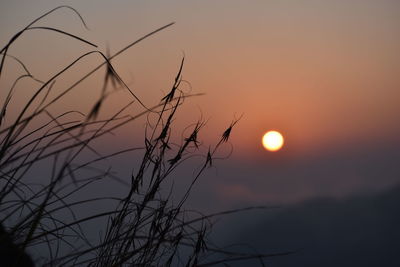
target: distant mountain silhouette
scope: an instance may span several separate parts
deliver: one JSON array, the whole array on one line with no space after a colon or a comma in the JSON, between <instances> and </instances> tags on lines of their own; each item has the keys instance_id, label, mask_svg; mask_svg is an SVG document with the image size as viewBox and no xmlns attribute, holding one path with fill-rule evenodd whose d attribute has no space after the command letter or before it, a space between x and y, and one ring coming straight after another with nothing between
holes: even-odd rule
<instances>
[{"instance_id":1,"label":"distant mountain silhouette","mask_svg":"<svg viewBox=\"0 0 400 267\"><path fill-rule=\"evenodd\" d=\"M374 196L361 196L348 198L344 200L324 199L315 199L299 205L283 208L269 212L265 216L246 217L247 224L253 222L251 227L246 227L246 221L242 224L240 229L233 230L240 233L231 242L246 242L253 245L258 251L269 252L292 250L298 250L293 255L267 259L268 266L275 267L300 266L400 266L400 185L391 190ZM231 266L249 266L244 263L237 262Z\"/></svg>"}]
</instances>

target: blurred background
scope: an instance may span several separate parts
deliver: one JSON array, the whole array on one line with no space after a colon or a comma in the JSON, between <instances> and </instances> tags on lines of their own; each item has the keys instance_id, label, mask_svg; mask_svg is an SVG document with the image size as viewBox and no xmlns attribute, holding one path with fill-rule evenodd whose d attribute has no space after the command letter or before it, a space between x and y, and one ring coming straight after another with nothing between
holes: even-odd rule
<instances>
[{"instance_id":1,"label":"blurred background","mask_svg":"<svg viewBox=\"0 0 400 267\"><path fill-rule=\"evenodd\" d=\"M114 68L147 106L155 105L169 91L184 54L185 60L182 90L206 95L187 99L175 123L183 132L186 126L200 119L208 120L200 137L206 145L216 143L225 129L236 118L243 117L233 130L231 142L219 152L222 159L232 152L228 159L215 162L193 191L188 206L206 213L249 206L266 205L274 209L225 217L216 224L215 240L223 245L241 242L252 244L258 251L298 251L293 255L270 260L271 266L293 266L297 261L309 266L398 266L400 260L395 256L400 247L399 215L400 147L400 75L400 2L393 0L375 1L371 0L323 1L312 0L248 1L102 1L26 1L0 1L0 47L4 46L14 34L43 13L59 5L67 4L78 10L88 24L89 30L84 28L76 15L67 10L60 10L41 21L37 25L55 27L85 38L98 45L103 52L108 46L112 54L143 35L171 22L176 24L131 48L113 61ZM91 48L53 32L37 31L26 32L8 52L23 61L36 77L44 80ZM70 95L61 108L90 107L101 87L95 76L81 85L78 93ZM271 129L279 130L285 138L285 146L279 152L268 152L261 145L262 134ZM110 148L143 142L143 129L122 131L117 141L103 145ZM100 58L91 56L56 85L66 85L101 62ZM127 102L127 92L116 92L103 112L112 112L114 103ZM1 88L7 88L18 68L10 66L8 78L0 82ZM121 159L117 168L122 174L131 168L128 160ZM17 93L21 102L32 82L27 82ZM190 173L194 162L183 168L181 173ZM2 102L7 92L1 91Z\"/></svg>"}]
</instances>

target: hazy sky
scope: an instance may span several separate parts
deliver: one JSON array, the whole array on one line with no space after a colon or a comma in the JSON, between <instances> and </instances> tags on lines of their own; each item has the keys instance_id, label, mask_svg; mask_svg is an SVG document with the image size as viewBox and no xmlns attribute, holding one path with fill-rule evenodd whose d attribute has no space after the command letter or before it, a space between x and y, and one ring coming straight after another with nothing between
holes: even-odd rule
<instances>
[{"instance_id":1,"label":"hazy sky","mask_svg":"<svg viewBox=\"0 0 400 267\"><path fill-rule=\"evenodd\" d=\"M244 1L228 0L176 1L88 0L80 1L35 0L2 0L0 4L0 47L4 46L15 33L43 13L59 5L70 5L79 11L91 30L84 28L75 14L68 10L58 10L37 25L59 28L96 43L104 53L108 44L112 54L145 34L172 21L176 24L126 51L112 62L114 67L146 105L153 106L169 91L184 55L183 79L187 81L181 88L186 92L206 94L204 96L188 99L173 124L181 130L200 119L206 120L207 124L200 136L206 148L215 143L231 121L244 115L233 131L230 145L224 146L218 156L223 157L233 148L231 158L215 162L215 168L210 168L192 192L189 208L207 212L245 206L278 204L281 208L275 213L246 213L222 225L219 240L240 242L248 240L261 251L303 250L294 256L271 262L273 266L292 266L301 262L309 266L328 266L334 263L344 267L343 261L352 266L382 263L386 266L398 266L399 233L398 198L400 175L400 0L260 0ZM36 30L25 33L8 52L22 60L37 78L45 80L82 54L93 48L55 33ZM83 83L54 110L54 114L73 109L87 113L99 96L104 70ZM99 146L112 152L143 141L143 124L138 123L132 128L126 129ZM56 82L55 90L62 90L102 61L94 56L86 59ZM286 139L283 149L274 153L265 151L261 144L261 136L270 129L280 130ZM35 88L33 81L24 81L16 88L14 109L8 113L17 112L20 105ZM198 166L195 160L178 170L176 188L180 192L190 181L194 166ZM117 91L108 101L103 112L111 112L132 98L126 91ZM8 88L21 70L10 60L0 82L0 88ZM120 157L113 170L129 173L135 158ZM112 188L99 184L97 190L118 191L120 187ZM128 110L133 114L141 110L138 105ZM1 104L7 92L0 90ZM178 129L176 138L182 137Z\"/></svg>"},{"instance_id":2,"label":"hazy sky","mask_svg":"<svg viewBox=\"0 0 400 267\"><path fill-rule=\"evenodd\" d=\"M180 117L182 126L201 117L209 121L201 138L211 144L234 118L244 115L232 134L233 156L219 166L217 171L212 171L198 191L205 190L219 200L230 203L260 201L298 201L309 197L322 195L339 196L360 192L379 190L395 184L399 181L400 168L393 157L400 146L399 102L400 70L400 2L392 0L375 1L369 0L323 1L311 0L289 1L97 1L17 1L0 2L0 44L4 46L12 34L46 11L61 4L71 5L80 12L88 24L90 31L84 29L75 15L67 10L60 10L38 24L44 26L53 26L81 36L97 44L103 52L108 43L113 53L130 42L162 25L172 22L176 24L133 48L112 62L121 76L135 88L137 95L150 105L155 103L169 90L184 52L186 60L183 76L192 85L192 92L203 92L207 95L189 100ZM53 33L31 32L25 34L10 52L34 68L35 75L45 78L53 71L60 68L91 48ZM269 129L281 130L287 143L281 151L275 153L265 152L260 143L262 134ZM93 81L88 81L85 90L80 91L79 103L88 103L91 99ZM89 69L100 59L91 59L93 64L83 63L82 70Z\"/></svg>"}]
</instances>

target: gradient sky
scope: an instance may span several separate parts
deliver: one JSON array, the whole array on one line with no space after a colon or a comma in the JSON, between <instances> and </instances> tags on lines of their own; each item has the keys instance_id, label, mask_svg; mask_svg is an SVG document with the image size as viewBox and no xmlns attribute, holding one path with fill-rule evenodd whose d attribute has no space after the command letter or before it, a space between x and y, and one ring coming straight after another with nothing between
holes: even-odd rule
<instances>
[{"instance_id":1,"label":"gradient sky","mask_svg":"<svg viewBox=\"0 0 400 267\"><path fill-rule=\"evenodd\" d=\"M400 180L400 74L400 0L285 0L153 1L99 1L9 0L0 2L0 46L4 46L13 34L46 11L63 4L77 8L91 29L86 31L72 12L61 9L38 24L56 27L83 37L99 45L100 50L105 51L108 44L112 53L152 30L171 22L176 24L132 48L113 61L114 67L146 105L154 105L168 92L178 70L181 58L185 55L183 78L191 84L192 92L206 95L188 100L174 123L181 129L201 118L208 121L200 137L207 144L214 144L231 121L244 115L233 131L231 141L233 152L229 159L216 162L192 193L190 206L205 212L261 204L281 204L284 209L271 217L255 214L241 217L224 231L229 240L241 241L245 236L259 248L292 249L312 247L312 252L270 266L291 266L299 260L309 266L327 266L322 258L335 257L326 251L337 251L344 260L353 256L370 263L383 261L362 256L389 252L387 263L396 258L391 251L399 245L393 240L386 242L384 235L398 231L398 217L392 217ZM23 60L36 76L43 80L91 48L53 33L34 31L25 33L9 52ZM78 92L69 96L59 110L91 107L104 73L99 74L81 85ZM274 153L265 151L261 145L262 134L271 129L280 130L286 139L284 149ZM340 228L344 216L355 227L368 221L357 238L348 240L359 247L359 254L348 255L341 243L344 233L352 234L353 228ZM126 131L103 146L111 150L142 139L143 131ZM84 62L56 85L63 87L99 63L101 59L92 57ZM129 98L128 93L118 92L105 109L109 112ZM127 170L132 166L126 158L117 163L117 168ZM194 169L192 164L177 173L179 180ZM16 66L11 65L8 74L17 75ZM23 101L26 91L20 89L18 101ZM230 150L229 144L220 153L223 158ZM282 235L272 233L271 243L265 243L275 228ZM0 88L11 82L11 78L1 81ZM327 243L318 236L326 236L333 243ZM374 235L377 228L390 230ZM380 248L362 247L374 243ZM0 98L4 99L5 92L0 92ZM182 89L189 90L189 86L185 84ZM330 218L329 223L320 216ZM279 228L284 221L286 228ZM291 224L292 220L303 224ZM311 256L318 252L321 257Z\"/></svg>"},{"instance_id":2,"label":"gradient sky","mask_svg":"<svg viewBox=\"0 0 400 267\"><path fill-rule=\"evenodd\" d=\"M177 22L173 26L131 49L113 62L120 75L134 87L137 94L145 103L154 104L168 91L184 52L186 60L183 76L192 85L192 92L201 92L207 95L189 100L177 124L185 125L202 117L209 120L201 138L207 143L215 142L224 129L234 118L244 115L232 134L233 154L230 159L219 163L217 171L211 171L197 191L200 197L205 190L217 202L228 206L258 202L297 202L315 196L330 196L339 197L361 192L372 192L385 189L399 182L400 168L397 164L400 128L398 116L400 112L400 77L398 73L400 66L400 2L392 0L375 1L369 0L323 1L312 0L286 1L93 1L16 1L0 2L0 44L4 46L12 34L46 11L61 4L68 4L80 11L91 31L85 30L71 11L58 11L38 24L57 27L93 41L104 51L108 43L112 53L144 34L170 22ZM9 53L20 57L29 66L34 66L36 76L46 79L52 70L60 68L90 48L55 34L56 33L27 32ZM261 135L270 128L280 130L286 138L286 147L277 153L266 152L260 145ZM77 101L83 105L90 102L92 91L86 88ZM81 68L88 70L100 60L94 60ZM89 80L85 87L90 88L95 82ZM73 79L79 72L70 74Z\"/></svg>"}]
</instances>

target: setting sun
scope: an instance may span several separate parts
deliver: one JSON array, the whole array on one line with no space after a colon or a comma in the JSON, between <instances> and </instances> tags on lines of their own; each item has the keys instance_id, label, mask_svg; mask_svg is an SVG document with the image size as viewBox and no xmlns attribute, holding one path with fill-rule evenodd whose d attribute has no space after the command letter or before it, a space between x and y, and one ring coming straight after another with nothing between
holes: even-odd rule
<instances>
[{"instance_id":1,"label":"setting sun","mask_svg":"<svg viewBox=\"0 0 400 267\"><path fill-rule=\"evenodd\" d=\"M284 141L283 137L279 132L275 131L267 131L269 132L265 133L262 139L262 143L265 149L269 150L270 151L277 151L282 148Z\"/></svg>"}]
</instances>

